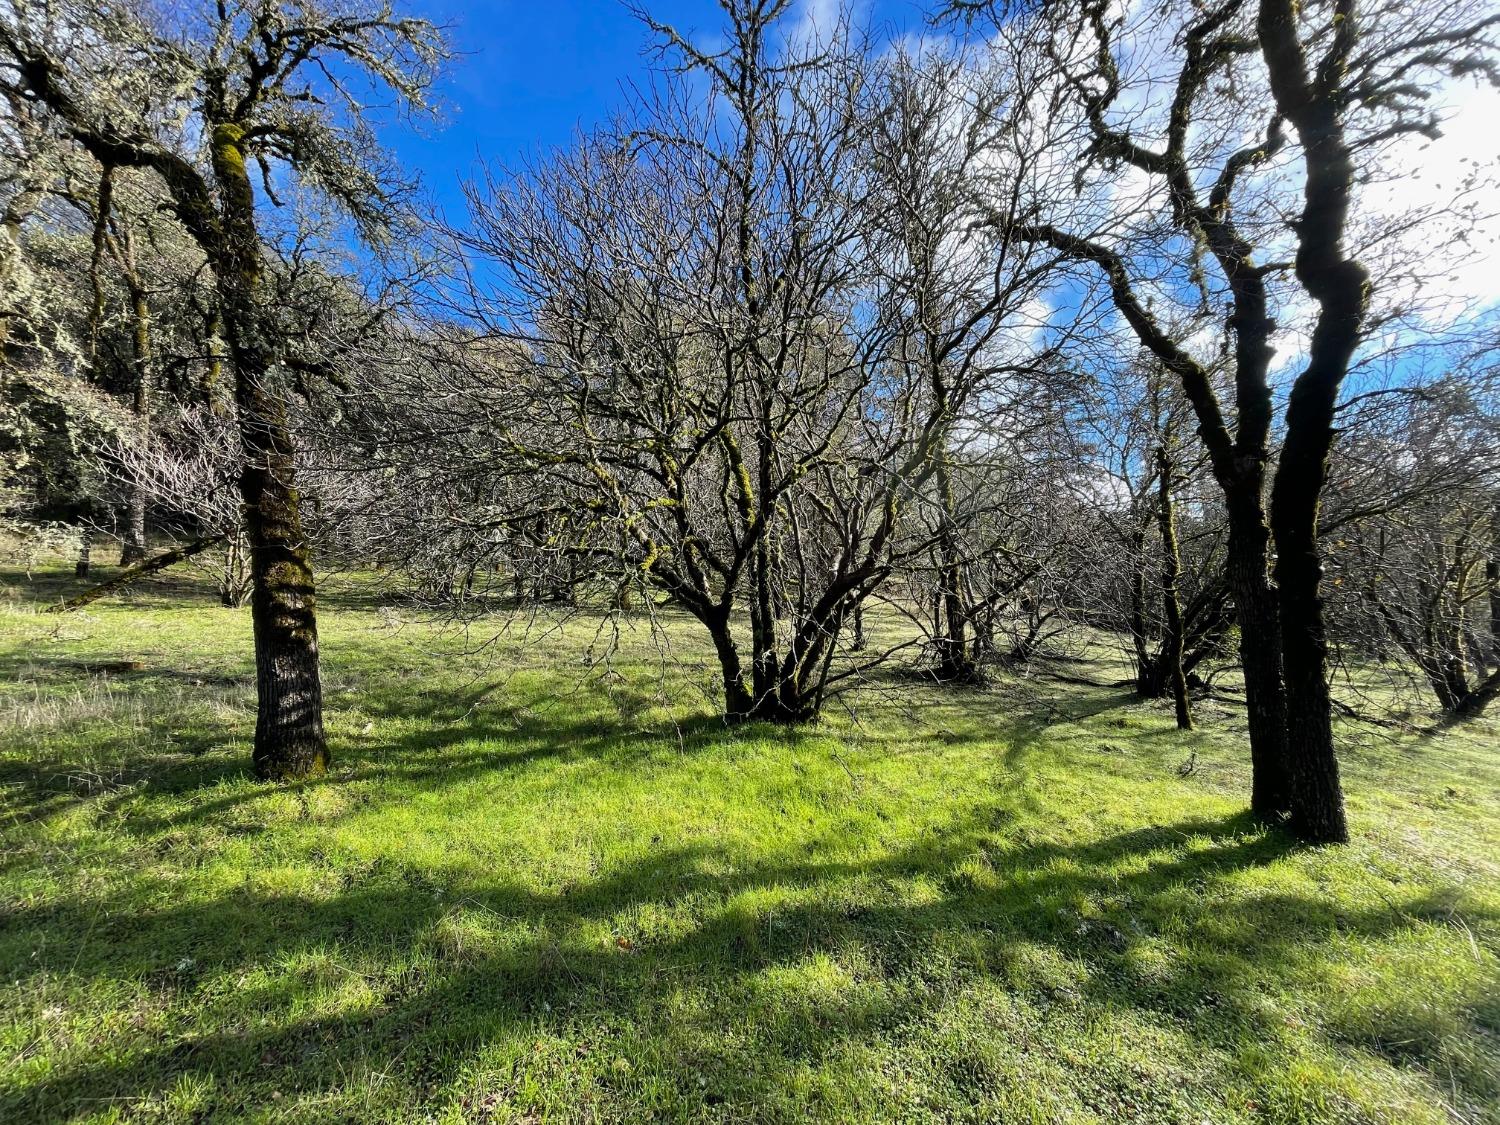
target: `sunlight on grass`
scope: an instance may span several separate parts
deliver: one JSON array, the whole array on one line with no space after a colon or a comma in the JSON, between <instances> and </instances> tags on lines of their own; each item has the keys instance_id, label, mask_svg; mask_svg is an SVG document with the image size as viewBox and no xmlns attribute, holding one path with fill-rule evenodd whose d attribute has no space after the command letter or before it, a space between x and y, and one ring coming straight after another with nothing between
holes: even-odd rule
<instances>
[{"instance_id":1,"label":"sunlight on grass","mask_svg":"<svg viewBox=\"0 0 1500 1125\"><path fill-rule=\"evenodd\" d=\"M521 1121L615 1119L1430 1122L1500 1120L1500 815L1493 725L1431 736L1345 728L1354 846L1303 850L1243 816L1246 766L1234 708L1207 709L1203 731L1179 736L1167 711L1115 691L1013 677L981 692L903 685L904 704L874 683L817 728L726 730L712 715L708 658L690 626L670 625L677 665L663 667L644 630L628 636L610 678L585 680L581 658L595 624L581 619L538 641L514 633L465 658L463 636L333 592L323 632L333 773L286 789L253 781L247 763L254 700L247 618L188 588L152 588L66 619L38 615L17 590L0 614L0 775L6 796L0 1114L5 1120Z\"/></svg>"}]
</instances>

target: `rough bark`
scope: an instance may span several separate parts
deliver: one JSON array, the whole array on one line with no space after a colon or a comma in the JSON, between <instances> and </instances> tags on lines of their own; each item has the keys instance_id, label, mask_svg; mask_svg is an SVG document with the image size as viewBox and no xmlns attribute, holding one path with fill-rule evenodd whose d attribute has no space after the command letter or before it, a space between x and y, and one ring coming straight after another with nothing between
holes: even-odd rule
<instances>
[{"instance_id":1,"label":"rough bark","mask_svg":"<svg viewBox=\"0 0 1500 1125\"><path fill-rule=\"evenodd\" d=\"M253 191L246 165L246 127L234 121L222 74L208 76L207 139L212 167L211 183L190 160L127 128L103 128L67 91L57 61L19 41L7 40L20 79L34 96L48 105L76 140L105 167L148 167L162 178L180 220L206 254L214 275L234 382L238 424L245 463L240 482L253 581L252 610L259 692L254 756L255 768L262 777L289 778L321 774L328 760L322 725L314 583L302 530L284 404L267 383L273 355L263 338L260 320L261 252Z\"/></svg>"},{"instance_id":2,"label":"rough bark","mask_svg":"<svg viewBox=\"0 0 1500 1125\"><path fill-rule=\"evenodd\" d=\"M1228 508L1229 524L1226 551L1226 572L1235 607L1246 698L1252 765L1251 812L1260 819L1272 823L1283 818L1289 806L1290 774L1286 751L1287 721L1286 699L1282 676L1280 625L1275 593L1269 582L1269 532L1258 490L1253 488L1236 489Z\"/></svg>"},{"instance_id":3,"label":"rough bark","mask_svg":"<svg viewBox=\"0 0 1500 1125\"><path fill-rule=\"evenodd\" d=\"M1306 175L1295 270L1298 281L1319 306L1307 364L1292 386L1286 417L1286 432L1272 490L1272 526L1277 548L1275 574L1280 612L1292 787L1288 823L1293 833L1310 842L1343 842L1349 839L1334 741L1328 683L1327 642L1321 593L1322 565L1317 539L1319 511L1332 443L1337 395L1360 337L1368 301L1369 278L1363 267L1346 252L1343 239L1353 193L1355 165L1344 135L1337 85L1356 35L1352 0L1335 2L1333 32L1316 80L1310 75L1298 32L1297 8L1290 0L1261 0L1257 28L1274 98L1300 139Z\"/></svg>"},{"instance_id":4,"label":"rough bark","mask_svg":"<svg viewBox=\"0 0 1500 1125\"><path fill-rule=\"evenodd\" d=\"M258 712L253 758L257 776L276 780L321 775L329 765L322 721L315 587L294 481L294 455L282 399L268 384L273 353L262 338L258 290L261 284L260 243L254 223L254 196L247 172L241 127L219 123L211 134L211 153L220 196L222 233L215 262L223 316L235 380L235 399L244 461L240 482L252 577L251 611L257 662Z\"/></svg>"}]
</instances>

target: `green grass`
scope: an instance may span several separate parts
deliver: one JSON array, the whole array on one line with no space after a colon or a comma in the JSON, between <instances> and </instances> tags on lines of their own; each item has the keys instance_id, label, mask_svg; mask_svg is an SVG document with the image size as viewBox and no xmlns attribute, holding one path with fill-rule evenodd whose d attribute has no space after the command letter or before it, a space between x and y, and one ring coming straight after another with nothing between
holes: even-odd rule
<instances>
[{"instance_id":1,"label":"green grass","mask_svg":"<svg viewBox=\"0 0 1500 1125\"><path fill-rule=\"evenodd\" d=\"M712 664L692 627L670 625L673 661L663 664L643 630L628 635L609 675L583 676L597 621L499 638L482 654L465 654L465 637L373 603L349 583L322 614L328 729L337 764L327 779L287 788L255 782L247 770L254 709L248 619L181 578L62 619L33 611L64 582L52 572L33 585L15 574L0 619L0 769L4 811L0 885L0 1121L352 1121L926 1120L1024 1122L1500 1122L1500 756L1492 725L1426 738L1355 724L1342 731L1355 845L1309 850L1247 821L1243 716L1227 705L1203 711L1203 731L1178 735L1167 711L1114 691L1018 677L981 692L877 682L815 729L725 729L712 718ZM121 659L143 667L108 675L98 666Z\"/></svg>"}]
</instances>

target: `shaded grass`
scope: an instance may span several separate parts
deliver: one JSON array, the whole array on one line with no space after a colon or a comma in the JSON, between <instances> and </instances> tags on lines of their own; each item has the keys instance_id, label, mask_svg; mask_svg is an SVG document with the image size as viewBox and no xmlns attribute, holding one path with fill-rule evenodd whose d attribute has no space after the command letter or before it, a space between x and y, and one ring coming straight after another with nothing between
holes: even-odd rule
<instances>
[{"instance_id":1,"label":"shaded grass","mask_svg":"<svg viewBox=\"0 0 1500 1125\"><path fill-rule=\"evenodd\" d=\"M674 662L663 664L643 629L627 636L607 675L585 678L580 656L595 640L595 621L500 636L478 655L467 638L334 588L322 624L332 775L286 788L257 783L247 769L254 708L247 619L181 580L63 619L33 614L33 588L18 584L0 618L0 782L4 787L0 954L7 994L0 1026L0 1118L7 1120L889 1120L1225 1122L1500 1121L1500 814L1493 726L1422 738L1352 726L1343 732L1355 846L1306 850L1245 820L1242 714L1209 710L1201 731L1179 735L1168 711L1118 691L1012 677L983 692L875 684L817 728L725 728L711 715L712 661L688 624L668 621ZM89 670L122 659L142 666L116 675ZM67 580L43 574L47 598Z\"/></svg>"}]
</instances>

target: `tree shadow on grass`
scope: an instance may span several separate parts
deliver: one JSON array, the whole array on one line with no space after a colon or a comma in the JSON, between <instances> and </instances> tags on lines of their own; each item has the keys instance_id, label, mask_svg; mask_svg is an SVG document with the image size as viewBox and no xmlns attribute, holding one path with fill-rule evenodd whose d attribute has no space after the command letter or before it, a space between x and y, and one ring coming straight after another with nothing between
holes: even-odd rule
<instances>
[{"instance_id":1,"label":"tree shadow on grass","mask_svg":"<svg viewBox=\"0 0 1500 1125\"><path fill-rule=\"evenodd\" d=\"M486 773L518 770L554 758L594 759L616 766L662 752L695 753L722 738L752 738L765 732L753 727L729 728L717 715L688 715L646 727L630 721L660 702L652 693L618 684L570 706L567 694L523 704L495 701L496 685L403 691L404 685L376 682L358 698L359 713L370 717L367 727L332 735L333 768L324 776L291 783L261 783L253 780L247 747L254 715L214 719L195 713L187 730L168 715L125 730L104 718L65 718L49 727L47 741L87 749L0 758L0 783L9 815L16 821L46 821L86 800L108 815L137 804L143 784L154 798L197 798L188 809L160 815L130 815L123 823L136 836L210 821L233 808L286 792L303 795L352 782L385 782L433 787L463 784ZM202 687L206 675L147 667L104 677L119 686L123 698L150 705L152 688L165 681ZM88 662L62 659L24 662L54 684L72 684Z\"/></svg>"},{"instance_id":2,"label":"tree shadow on grass","mask_svg":"<svg viewBox=\"0 0 1500 1125\"><path fill-rule=\"evenodd\" d=\"M85 658L44 657L25 654L0 657L0 678L25 679L47 687L76 686L97 679L128 691L167 686L229 690L253 691L255 684L253 667L237 673L197 668L175 668L130 658Z\"/></svg>"},{"instance_id":3,"label":"tree shadow on grass","mask_svg":"<svg viewBox=\"0 0 1500 1125\"><path fill-rule=\"evenodd\" d=\"M959 981L989 979L1038 1003L1141 1012L1180 1028L1209 1048L1282 1034L1259 998L1264 978L1317 959L1336 933L1385 938L1422 916L1427 904L1353 912L1295 895L1246 895L1231 914L1191 920L1226 937L1209 957L1186 958L1169 972L1145 973L1132 955L1162 919L1192 915L1190 900L1243 870L1277 861L1294 846L1279 834L1254 829L1244 817L1180 820L1073 846L1008 844L989 827L1005 817L994 806L922 842L863 863L774 860L756 865L704 845L664 845L592 879L546 891L503 877L476 882L388 862L345 875L346 889L329 897L233 891L215 899L141 909L132 896L78 896L17 911L8 926L48 934L53 943L79 942L72 973L103 983L143 979L167 1001L200 988L211 992L253 970L326 954L355 967L381 961L391 969L372 978L369 1002L354 1012L299 1017L287 972L234 992L240 1017L221 1026L80 1057L37 1075L12 1104L19 1120L73 1112L88 1098L141 1099L160 1095L185 1075L216 1076L229 1102L269 1077L281 1094L314 1100L336 1094L344 1077L372 1065L420 1101L459 1084L468 1065L492 1042L629 1026L655 1053L682 1106L726 1103L748 1113L769 1090L786 1088L797 1061L817 1063L851 1045L931 1019L946 990L922 984L936 962ZM857 960L889 987L859 990L829 1011L754 1025L754 1064L715 1065L737 1024L746 980L820 956ZM1029 950L1051 949L1075 968L1076 988L1029 978ZM638 929L638 918L691 904L692 927L663 935ZM488 924L501 939L464 948L443 935L454 917ZM698 987L716 1000L695 1022L672 1019L671 997ZM941 895L916 904L901 893L904 880L935 880ZM578 1062L583 1077L608 1086L612 1074ZM46 967L13 967L18 978Z\"/></svg>"},{"instance_id":4,"label":"tree shadow on grass","mask_svg":"<svg viewBox=\"0 0 1500 1125\"><path fill-rule=\"evenodd\" d=\"M231 810L286 792L304 795L357 781L438 786L461 785L487 773L519 770L552 759L593 759L613 768L663 753L695 754L720 741L774 739L794 751L804 739L821 737L823 727L729 726L716 714L698 713L642 724L634 720L661 704L660 696L622 681L579 695L579 685L522 703L501 701L507 681L408 691L404 683L364 680L356 706L371 719L367 729L344 731L331 738L334 767L322 777L287 784L254 782L247 747L252 721L249 716L211 719L197 714L186 730L170 716L151 719L144 730L119 731L102 722L87 723L88 757L41 755L0 759L0 783L9 815L17 821L46 821L88 799L106 816L131 808L123 828L137 836L209 822ZM954 688L921 708L921 720L935 741L958 741L978 737L998 743L1008 772L1019 773L1028 752L1058 722L1078 723L1135 701L1128 693L1108 689L1089 692L1061 707L1054 698L1014 687L1003 695ZM102 677L146 701L161 683L221 693L249 688L250 679L150 666ZM90 662L61 658L23 662L53 684L72 683ZM869 749L912 739L913 727L886 723L883 729L862 729L859 741ZM161 814L135 812L143 783L154 798L189 798L192 807Z\"/></svg>"},{"instance_id":5,"label":"tree shadow on grass","mask_svg":"<svg viewBox=\"0 0 1500 1125\"><path fill-rule=\"evenodd\" d=\"M1325 961L1341 934L1376 941L1453 912L1454 903L1422 900L1352 912L1320 897L1246 890L1227 907L1213 897L1227 880L1286 856L1293 844L1238 817L1185 819L1069 846L1030 841L1012 830L1018 807L1044 798L999 786L989 804L907 846L861 862L824 862L790 849L764 862L696 843L665 842L598 874L543 889L519 879L384 860L361 864L314 856L338 889L311 895L240 887L197 901L150 874L11 907L0 934L8 982L60 977L105 991L140 986L165 1011L196 1003L223 1016L151 1035L114 1027L104 1049L65 1054L8 1094L10 1120L52 1120L104 1098L127 1104L161 1095L185 1077L218 1078L221 1113L231 1117L276 1091L293 1099L335 1098L361 1069L387 1075L414 1104L455 1089L490 1044L629 1027L654 1050L677 1107L751 1117L768 1090L793 1093L798 1062L821 1063L878 1037L924 1026L954 989L989 982L1031 1003L1079 1013L1133 1012L1183 1031L1208 1050L1279 1039L1286 1030L1262 996L1267 981ZM6 760L0 767L13 811L45 819L87 800L163 850L193 847L193 829L255 822L254 802L360 782L433 790L566 757L620 769L655 754L697 753L725 739L796 741L804 733L758 727L727 729L714 715L636 726L661 701L623 686L570 704L506 704L481 686L406 694L392 681L363 693L357 706L378 722L372 732L341 732L332 776L285 787L249 782L243 716L139 754L120 777L92 777L64 760ZM942 741L983 737L1015 774L1053 726L1084 723L1137 702L1126 690L1069 688L1063 700L1043 689L933 693L922 717ZM742 1008L754 988L823 956L858 966L883 986L858 987L746 1030ZM296 966L322 958L367 979L369 1000L347 1010L307 1015ZM618 1075L583 1058L569 1058L569 1071L623 1105L633 1096ZM1146 968L1165 919L1198 935L1176 958ZM673 999L685 990L710 997L694 1019L673 1015ZM874 731L867 741L914 741L911 727ZM125 685L146 688L164 678L150 669ZM1038 951L1066 966L1058 975L1038 967ZM472 924L481 936L468 944L452 936ZM661 932L642 920L665 915L675 923ZM754 1048L730 1058L737 1035ZM124 757L105 737L102 759ZM1403 1047L1421 1064L1427 1044ZM1497 922L1465 906L1470 922ZM152 801L133 790L147 780Z\"/></svg>"},{"instance_id":6,"label":"tree shadow on grass","mask_svg":"<svg viewBox=\"0 0 1500 1125\"><path fill-rule=\"evenodd\" d=\"M10 911L0 949L67 949L66 964L8 956L11 981L51 972L105 989L141 986L166 1010L216 992L234 997L234 1011L155 1038L112 1030L109 1050L65 1056L10 1096L14 1120L49 1119L75 1112L91 1099L154 1099L184 1078L217 1076L225 1116L274 1089L294 1099L333 1099L360 1068L389 1075L413 1104L458 1087L489 1044L586 1029L636 1027L681 1108L702 1110L712 1098L748 1117L768 1090L792 1091L798 1063L819 1064L869 1041L928 1024L953 987L989 982L1033 1003L1081 1013L1138 1012L1229 1054L1248 1037L1273 1041L1285 1031L1260 995L1269 977L1319 961L1338 934L1381 940L1453 906L1419 901L1353 913L1309 896L1246 893L1227 911L1203 906L1223 881L1284 856L1293 845L1239 817L1183 820L1065 847L1012 834L1017 811L1044 798L999 785L990 804L907 847L864 862L819 862L801 853L758 863L719 848L668 842L599 875L544 890L517 880L391 862L327 864L338 891L304 895L245 889L188 902L141 874L124 890L49 898ZM254 803L361 782L427 791L569 758L616 770L658 754L695 754L726 739L797 741L821 732L727 727L714 715L637 725L661 700L624 684L565 703L532 692L523 706L484 686L406 693L395 682L371 684L357 702L374 729L339 733L333 775L287 787L250 782L242 721L223 721L160 752L145 751L122 778L88 778L63 761L7 761L0 768L14 810L45 819L88 799L133 835L167 849L193 847L193 829L254 824ZM1126 690L1070 688L1065 696L1010 688L996 692L942 692L921 715L938 740L993 742L1007 771L1018 775L1049 730L1136 705ZM743 1032L741 1005L760 983L821 956L857 963L887 986L854 988ZM294 965L324 956L365 967L371 999L349 1011L307 1015ZM1152 947L1164 915L1202 931L1202 948L1149 971L1137 954ZM612 1073L573 1059L570 1070L625 1105L632 1096ZM711 997L693 1020L668 1015L681 989ZM864 741L921 742L910 728L885 723ZM448 931L473 921L499 936L465 946ZM663 937L639 920L665 913L679 922ZM726 1045L742 1031L755 1050L730 1060ZM1038 950L1067 964L1061 975L1037 968ZM937 887L936 897L905 894L907 880ZM149 802L132 787L149 780Z\"/></svg>"},{"instance_id":7,"label":"tree shadow on grass","mask_svg":"<svg viewBox=\"0 0 1500 1125\"><path fill-rule=\"evenodd\" d=\"M204 608L221 604L213 584L190 566L180 564L172 569L151 574L109 595L95 604L180 608L185 607ZM8 587L17 596L41 609L86 592L119 576L124 568L111 564L95 564L87 577L77 578L70 567L47 566L35 568L29 572L12 568L0 568L0 588Z\"/></svg>"},{"instance_id":8,"label":"tree shadow on grass","mask_svg":"<svg viewBox=\"0 0 1500 1125\"><path fill-rule=\"evenodd\" d=\"M100 600L99 606L116 605L210 608L224 608L228 614L244 611L223 606L213 576L214 567L181 562L166 570L154 572ZM48 565L31 568L0 567L0 590L8 589L17 597L41 609L87 591L117 577L124 570L112 561L93 564L88 577L77 577L71 566ZM328 609L367 611L410 603L410 599L377 576L319 571L317 592L320 605ZM196 562L203 563L211 556L199 556ZM247 612L243 619L248 630L249 622ZM119 549L111 544L110 556Z\"/></svg>"}]
</instances>

